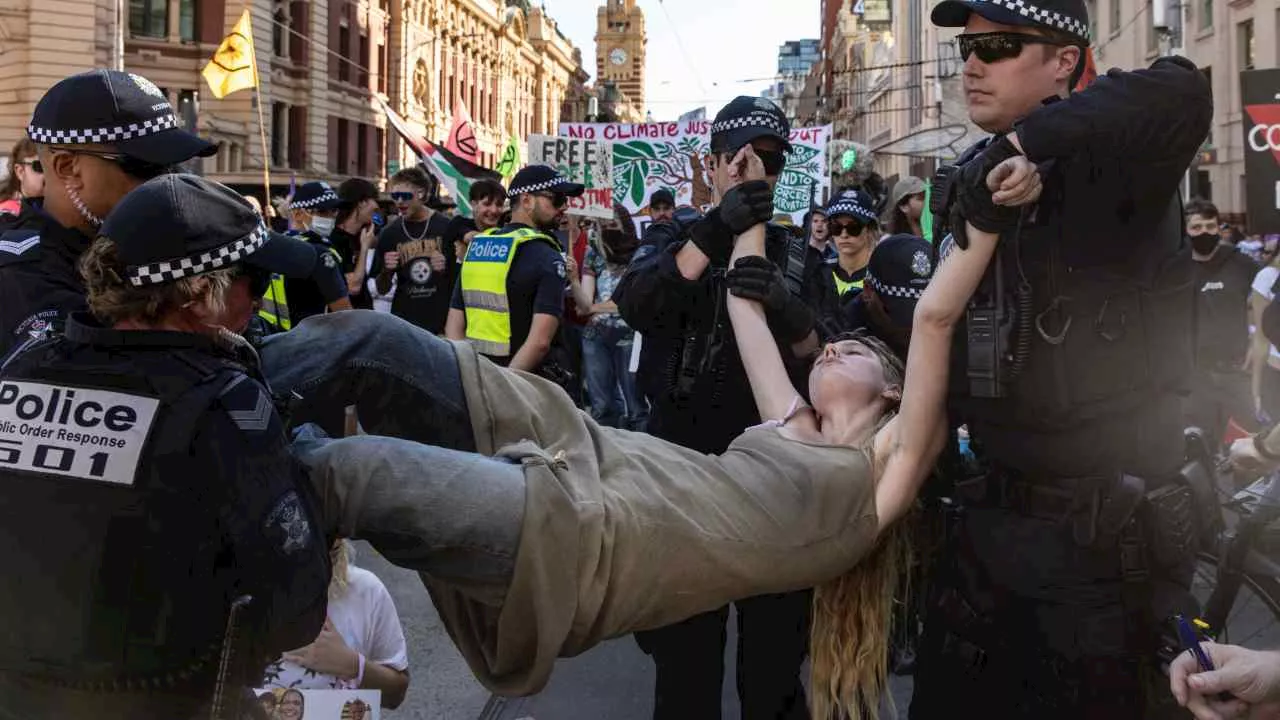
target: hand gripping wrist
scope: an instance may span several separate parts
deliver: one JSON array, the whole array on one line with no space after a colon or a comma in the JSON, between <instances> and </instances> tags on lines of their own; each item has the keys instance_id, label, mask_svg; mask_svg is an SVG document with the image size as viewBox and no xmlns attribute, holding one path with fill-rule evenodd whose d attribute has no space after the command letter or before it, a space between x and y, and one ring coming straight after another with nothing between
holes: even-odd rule
<instances>
[{"instance_id":1,"label":"hand gripping wrist","mask_svg":"<svg viewBox=\"0 0 1280 720\"><path fill-rule=\"evenodd\" d=\"M771 220L774 212L773 199L773 191L766 181L758 180L744 183L729 190L724 196L719 206L721 218L735 236L740 235L755 225Z\"/></svg>"}]
</instances>

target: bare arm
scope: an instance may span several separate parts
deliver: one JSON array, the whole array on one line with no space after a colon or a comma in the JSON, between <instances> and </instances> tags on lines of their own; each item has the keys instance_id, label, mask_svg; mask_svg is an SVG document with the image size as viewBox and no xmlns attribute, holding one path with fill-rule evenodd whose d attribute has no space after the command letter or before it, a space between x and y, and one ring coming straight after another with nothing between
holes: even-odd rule
<instances>
[{"instance_id":1,"label":"bare arm","mask_svg":"<svg viewBox=\"0 0 1280 720\"><path fill-rule=\"evenodd\" d=\"M466 336L466 322L465 311L454 308L451 308L448 314L446 324L446 337L451 340L460 341L465 340Z\"/></svg>"},{"instance_id":2,"label":"bare arm","mask_svg":"<svg viewBox=\"0 0 1280 720\"><path fill-rule=\"evenodd\" d=\"M759 413L762 418L784 418L798 394L790 380L773 335L769 329L762 305L758 302L728 294L727 307L739 351ZM758 224L737 238L731 260L731 267L740 258L753 255L764 256L765 225Z\"/></svg>"},{"instance_id":3,"label":"bare arm","mask_svg":"<svg viewBox=\"0 0 1280 720\"><path fill-rule=\"evenodd\" d=\"M570 274L570 282L574 300L578 313L583 316L591 315L596 285L596 275L583 272L580 279L578 274Z\"/></svg>"},{"instance_id":4,"label":"bare arm","mask_svg":"<svg viewBox=\"0 0 1280 720\"><path fill-rule=\"evenodd\" d=\"M363 680L360 685L361 689L381 690L381 706L390 709L398 708L404 701L409 683L409 672L399 670L380 664L371 662L366 664L365 673Z\"/></svg>"},{"instance_id":5,"label":"bare arm","mask_svg":"<svg viewBox=\"0 0 1280 720\"><path fill-rule=\"evenodd\" d=\"M524 343L515 354L508 366L512 369L532 372L540 365L550 348L560 323L560 318L546 313L534 313L529 333Z\"/></svg>"},{"instance_id":6,"label":"bare arm","mask_svg":"<svg viewBox=\"0 0 1280 720\"><path fill-rule=\"evenodd\" d=\"M967 249L956 248L939 267L916 308L899 416L876 437L877 456L883 469L876 491L876 503L881 529L893 522L907 510L945 442L946 422L945 406L952 335L991 259L998 241L997 235L981 232L969 224L967 228L970 244Z\"/></svg>"}]
</instances>

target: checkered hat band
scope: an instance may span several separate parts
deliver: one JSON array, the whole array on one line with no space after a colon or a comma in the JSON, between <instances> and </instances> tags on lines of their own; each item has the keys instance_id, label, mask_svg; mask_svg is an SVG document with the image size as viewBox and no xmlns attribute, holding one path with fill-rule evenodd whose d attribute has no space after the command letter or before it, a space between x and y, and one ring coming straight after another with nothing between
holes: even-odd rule
<instances>
[{"instance_id":1,"label":"checkered hat band","mask_svg":"<svg viewBox=\"0 0 1280 720\"><path fill-rule=\"evenodd\" d=\"M782 121L773 115L765 112L753 112L745 116L714 123L711 128L711 134L715 135L735 130L747 128L763 128L771 131L781 137L785 138L789 136L789 132Z\"/></svg>"},{"instance_id":2,"label":"checkered hat band","mask_svg":"<svg viewBox=\"0 0 1280 720\"><path fill-rule=\"evenodd\" d=\"M316 197L308 200L294 202L290 204L290 209L308 209L319 205L326 202L337 202L339 198L334 191L329 190Z\"/></svg>"},{"instance_id":3,"label":"checkered hat band","mask_svg":"<svg viewBox=\"0 0 1280 720\"><path fill-rule=\"evenodd\" d=\"M185 277L195 276L235 264L258 250L265 242L267 235L267 228L260 223L257 228L248 235L214 250L192 257L181 258L142 266L130 266L127 270L128 279L133 286L138 287L172 282Z\"/></svg>"},{"instance_id":4,"label":"checkered hat band","mask_svg":"<svg viewBox=\"0 0 1280 720\"><path fill-rule=\"evenodd\" d=\"M1087 22L1056 11L1046 9L1026 0L975 0L979 2L984 2L1013 11L1038 24L1052 27L1085 39L1090 40L1090 32Z\"/></svg>"},{"instance_id":5,"label":"checkered hat band","mask_svg":"<svg viewBox=\"0 0 1280 720\"><path fill-rule=\"evenodd\" d=\"M923 293L922 289L892 285L887 284L882 282L869 272L866 277L866 282L870 284L877 294L882 296L906 299L920 299Z\"/></svg>"},{"instance_id":6,"label":"checkered hat band","mask_svg":"<svg viewBox=\"0 0 1280 720\"><path fill-rule=\"evenodd\" d=\"M176 116L171 113L143 121L120 126L92 129L53 129L29 125L27 129L28 136L34 143L51 145L101 143L109 143L138 138L177 128L178 124Z\"/></svg>"},{"instance_id":7,"label":"checkered hat band","mask_svg":"<svg viewBox=\"0 0 1280 720\"><path fill-rule=\"evenodd\" d=\"M567 179L557 174L554 178L542 182L521 186L515 186L511 188L508 193L510 198L514 198L519 195L548 190L555 187L570 183Z\"/></svg>"},{"instance_id":8,"label":"checkered hat band","mask_svg":"<svg viewBox=\"0 0 1280 720\"><path fill-rule=\"evenodd\" d=\"M876 221L877 218L874 212L859 205L853 202L836 202L828 208L826 214L828 218L842 214L853 215L868 221Z\"/></svg>"}]
</instances>

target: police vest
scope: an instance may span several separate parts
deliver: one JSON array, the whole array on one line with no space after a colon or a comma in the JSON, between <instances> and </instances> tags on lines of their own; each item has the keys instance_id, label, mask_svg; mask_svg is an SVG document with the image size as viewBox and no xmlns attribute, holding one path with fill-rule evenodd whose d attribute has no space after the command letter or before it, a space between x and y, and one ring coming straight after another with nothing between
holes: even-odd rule
<instances>
[{"instance_id":1,"label":"police vest","mask_svg":"<svg viewBox=\"0 0 1280 720\"><path fill-rule=\"evenodd\" d=\"M258 316L268 323L274 332L282 332L290 330L294 323L289 311L286 286L286 276L279 274L273 274L266 293L260 300L260 307ZM325 249L337 262L341 263L341 257L336 249L324 243ZM310 233L289 233L296 236L301 237ZM317 244L323 239L313 235Z\"/></svg>"},{"instance_id":2,"label":"police vest","mask_svg":"<svg viewBox=\"0 0 1280 720\"><path fill-rule=\"evenodd\" d=\"M243 366L201 350L142 346L148 333L136 333L138 347L100 347L73 341L85 332L72 321L65 337L47 340L12 358L0 379L0 537L11 551L6 568L7 591L0 594L0 614L7 626L0 638L0 671L83 690L179 689L189 682L206 682L216 675L230 602L244 569L227 556L218 537L236 529L221 527L214 498L200 496L211 485L193 480L234 468L238 459L229 458L225 468L193 467L192 446L201 423L228 384L245 377ZM311 583L322 599L327 579L327 549L324 574Z\"/></svg>"},{"instance_id":3,"label":"police vest","mask_svg":"<svg viewBox=\"0 0 1280 720\"><path fill-rule=\"evenodd\" d=\"M519 247L526 242L545 242L561 252L558 242L550 236L529 228L519 228L510 233L500 234L494 229L475 236L468 248L461 270L460 279L466 319L466 337L480 353L494 357L509 357L512 353L510 345L511 336L510 306L507 291L507 277Z\"/></svg>"},{"instance_id":4,"label":"police vest","mask_svg":"<svg viewBox=\"0 0 1280 720\"><path fill-rule=\"evenodd\" d=\"M839 297L843 297L851 290L856 289L860 291L864 288L864 277L859 279L846 282L841 279L838 272L833 269L832 275L835 285L836 292Z\"/></svg>"}]
</instances>

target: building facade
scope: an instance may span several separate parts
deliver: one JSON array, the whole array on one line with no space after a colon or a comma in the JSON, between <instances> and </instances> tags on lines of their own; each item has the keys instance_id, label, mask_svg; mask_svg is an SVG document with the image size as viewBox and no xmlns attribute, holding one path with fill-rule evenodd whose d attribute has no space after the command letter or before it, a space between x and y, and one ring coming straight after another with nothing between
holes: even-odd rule
<instances>
[{"instance_id":1,"label":"building facade","mask_svg":"<svg viewBox=\"0 0 1280 720\"><path fill-rule=\"evenodd\" d=\"M1201 152L1193 162L1184 188L1188 197L1212 200L1230 222L1244 223L1247 210L1245 183L1243 112L1240 79L1241 71L1280 67L1280 0L1153 0L1087 0L1095 30L1095 53L1100 73L1111 67L1130 69L1148 66L1163 52L1188 56L1209 78L1214 92L1214 119Z\"/></svg>"},{"instance_id":2,"label":"building facade","mask_svg":"<svg viewBox=\"0 0 1280 720\"><path fill-rule=\"evenodd\" d=\"M598 8L596 41L597 49L597 87L609 86L614 89L613 113L619 122L636 123L645 122L645 69L647 38L643 11L637 5L635 0L607 0L606 4Z\"/></svg>"},{"instance_id":3,"label":"building facade","mask_svg":"<svg viewBox=\"0 0 1280 720\"><path fill-rule=\"evenodd\" d=\"M776 103L793 123L798 119L800 104L805 87L806 79L811 69L821 61L821 43L819 39L803 39L784 42L779 48L777 68L777 80L762 95Z\"/></svg>"},{"instance_id":4,"label":"building facade","mask_svg":"<svg viewBox=\"0 0 1280 720\"><path fill-rule=\"evenodd\" d=\"M515 0L506 5L489 0L251 0L250 7L260 78L261 109L255 92L245 90L216 101L199 74L245 6L220 0L0 0L9 38L0 60L0 151L5 153L24 131L36 101L57 79L92 68L112 66L118 4L123 6L123 63L126 70L145 76L165 91L185 124L220 145L220 152L197 168L210 178L248 190L262 188L264 157L268 159L274 194L286 191L291 178L339 180L355 175L378 181L397 168L416 163L409 148L387 127L377 97L385 100L429 139L443 140L457 103L463 104L473 120L482 161L492 165L513 133L522 141L528 133L554 133L574 77L582 83L581 55L541 10ZM259 131L259 112L266 132Z\"/></svg>"}]
</instances>

